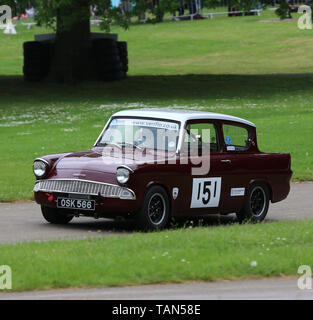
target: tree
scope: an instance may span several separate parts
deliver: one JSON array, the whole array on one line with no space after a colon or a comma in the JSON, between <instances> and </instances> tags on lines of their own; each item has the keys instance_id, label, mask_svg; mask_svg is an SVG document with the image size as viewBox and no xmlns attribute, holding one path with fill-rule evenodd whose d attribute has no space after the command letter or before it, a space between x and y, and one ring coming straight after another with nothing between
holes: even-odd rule
<instances>
[{"instance_id":1,"label":"tree","mask_svg":"<svg viewBox=\"0 0 313 320\"><path fill-rule=\"evenodd\" d=\"M279 0L279 8L276 9L275 13L279 16L281 20L288 18L291 18L291 16L289 4L286 0Z\"/></svg>"}]
</instances>

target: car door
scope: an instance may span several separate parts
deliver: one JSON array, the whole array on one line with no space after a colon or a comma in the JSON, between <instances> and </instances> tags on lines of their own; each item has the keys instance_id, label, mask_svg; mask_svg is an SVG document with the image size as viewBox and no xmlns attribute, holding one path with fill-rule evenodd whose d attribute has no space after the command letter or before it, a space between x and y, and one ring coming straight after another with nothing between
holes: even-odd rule
<instances>
[{"instance_id":1,"label":"car door","mask_svg":"<svg viewBox=\"0 0 313 320\"><path fill-rule=\"evenodd\" d=\"M222 213L237 212L242 208L247 191L247 187L249 183L251 176L249 169L251 166L247 161L253 157L253 153L250 152L250 138L251 133L248 126L233 122L222 122L220 125L222 140L222 154L221 163L223 166L222 170L224 179L223 184L223 192L222 203L220 208Z\"/></svg>"},{"instance_id":2,"label":"car door","mask_svg":"<svg viewBox=\"0 0 313 320\"><path fill-rule=\"evenodd\" d=\"M185 197L182 201L181 210L181 214L196 215L207 213L218 213L220 209L224 179L223 173L224 165L222 161L223 157L221 142L219 135L219 131L217 123L212 120L193 120L186 123L184 136L181 151L182 157L188 158L189 163L185 165L183 180L183 184ZM204 170L194 170L202 168ZM209 168L207 165L209 162Z\"/></svg>"}]
</instances>

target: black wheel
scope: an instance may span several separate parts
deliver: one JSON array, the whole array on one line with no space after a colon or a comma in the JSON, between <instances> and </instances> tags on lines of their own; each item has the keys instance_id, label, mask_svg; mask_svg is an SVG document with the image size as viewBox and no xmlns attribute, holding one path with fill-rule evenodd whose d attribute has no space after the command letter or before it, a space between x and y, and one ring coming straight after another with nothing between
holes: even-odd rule
<instances>
[{"instance_id":1,"label":"black wheel","mask_svg":"<svg viewBox=\"0 0 313 320\"><path fill-rule=\"evenodd\" d=\"M264 220L267 214L269 206L269 199L270 201L269 190L265 183L254 183L249 189L249 190L244 206L241 211L237 213L237 217L240 222L249 221L254 222L260 222Z\"/></svg>"},{"instance_id":2,"label":"black wheel","mask_svg":"<svg viewBox=\"0 0 313 320\"><path fill-rule=\"evenodd\" d=\"M59 212L61 211L56 208L53 208L42 206L41 207L42 214L46 221L53 224L66 224L70 222L73 218L73 215L70 215L65 213Z\"/></svg>"},{"instance_id":3,"label":"black wheel","mask_svg":"<svg viewBox=\"0 0 313 320\"><path fill-rule=\"evenodd\" d=\"M169 198L166 191L162 187L158 186L152 186L147 192L141 209L136 217L136 222L137 226L141 229L148 230L159 230L164 228L167 224L169 220L170 216L170 205Z\"/></svg>"}]
</instances>

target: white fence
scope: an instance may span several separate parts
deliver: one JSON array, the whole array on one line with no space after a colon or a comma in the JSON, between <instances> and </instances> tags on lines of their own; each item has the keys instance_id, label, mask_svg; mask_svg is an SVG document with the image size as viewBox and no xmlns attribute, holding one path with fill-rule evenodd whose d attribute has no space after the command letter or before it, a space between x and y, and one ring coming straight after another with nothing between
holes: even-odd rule
<instances>
[{"instance_id":1,"label":"white fence","mask_svg":"<svg viewBox=\"0 0 313 320\"><path fill-rule=\"evenodd\" d=\"M259 17L261 14L262 9L252 9L254 10L246 11L233 11L217 12L201 13L197 13L185 15L175 16L168 17L164 17L163 21L164 20L167 20L180 21L181 18L186 18L190 17L190 20L194 20L194 17L200 15L203 17L206 17L212 19L214 18L214 15L219 15L238 14L243 14L246 12L256 12ZM144 18L143 20L139 20L139 22L146 23L146 21Z\"/></svg>"}]
</instances>

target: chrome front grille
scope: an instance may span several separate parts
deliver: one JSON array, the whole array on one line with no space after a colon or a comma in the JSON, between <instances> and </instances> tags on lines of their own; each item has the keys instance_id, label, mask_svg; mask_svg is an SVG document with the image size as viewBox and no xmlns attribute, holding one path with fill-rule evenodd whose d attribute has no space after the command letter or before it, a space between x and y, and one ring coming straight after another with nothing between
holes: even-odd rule
<instances>
[{"instance_id":1,"label":"chrome front grille","mask_svg":"<svg viewBox=\"0 0 313 320\"><path fill-rule=\"evenodd\" d=\"M86 180L70 179L50 179L46 180L41 180L35 183L34 192L42 191L40 192L49 192L70 193L81 194L96 195L100 195L104 197L121 198L123 191L130 190L117 185L113 185L109 184L90 181Z\"/></svg>"}]
</instances>

